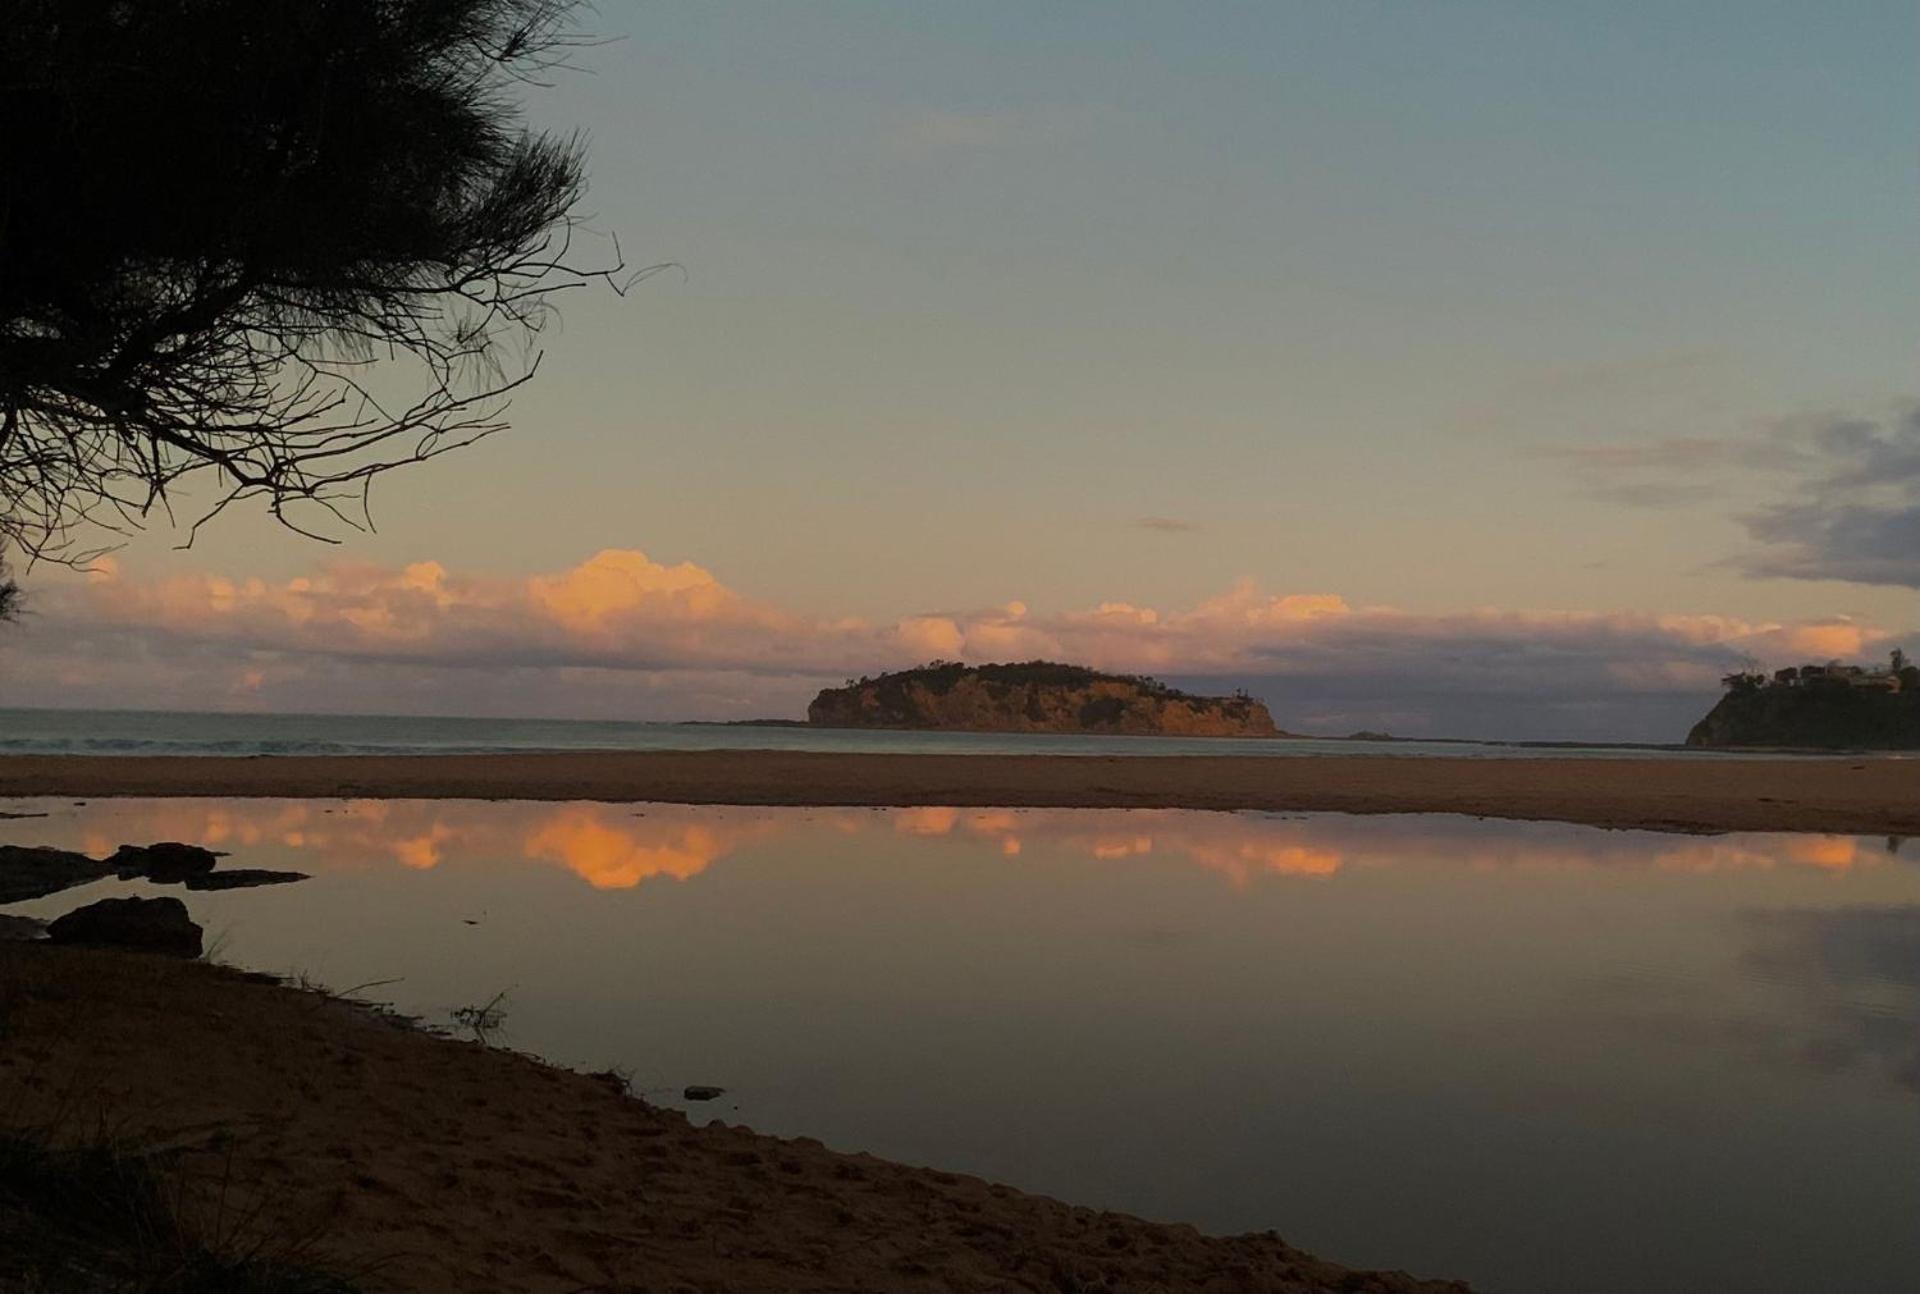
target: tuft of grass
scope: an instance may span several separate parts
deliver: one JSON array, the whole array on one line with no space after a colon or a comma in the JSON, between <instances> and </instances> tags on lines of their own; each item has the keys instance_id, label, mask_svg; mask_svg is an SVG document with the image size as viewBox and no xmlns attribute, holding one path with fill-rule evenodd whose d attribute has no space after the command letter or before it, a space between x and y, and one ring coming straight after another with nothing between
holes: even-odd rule
<instances>
[{"instance_id":1,"label":"tuft of grass","mask_svg":"<svg viewBox=\"0 0 1920 1294\"><path fill-rule=\"evenodd\" d=\"M217 1243L207 1243L183 1226L177 1204L143 1156L103 1138L61 1147L26 1135L0 1133L0 1289L64 1294L71 1292L182 1294L354 1294L354 1283L306 1265L300 1259L315 1237L264 1233L243 1239L241 1225L226 1226Z\"/></svg>"},{"instance_id":2,"label":"tuft of grass","mask_svg":"<svg viewBox=\"0 0 1920 1294\"><path fill-rule=\"evenodd\" d=\"M610 1066L604 1070L589 1073L585 1076L606 1086L617 1095L630 1098L634 1093L633 1083L634 1074L631 1069L620 1066Z\"/></svg>"},{"instance_id":3,"label":"tuft of grass","mask_svg":"<svg viewBox=\"0 0 1920 1294\"><path fill-rule=\"evenodd\" d=\"M490 1045L494 1034L504 1026L507 1014L504 1004L509 990L502 990L486 1003L455 1008L449 1012L449 1017L456 1026L471 1033L473 1040L483 1045Z\"/></svg>"}]
</instances>

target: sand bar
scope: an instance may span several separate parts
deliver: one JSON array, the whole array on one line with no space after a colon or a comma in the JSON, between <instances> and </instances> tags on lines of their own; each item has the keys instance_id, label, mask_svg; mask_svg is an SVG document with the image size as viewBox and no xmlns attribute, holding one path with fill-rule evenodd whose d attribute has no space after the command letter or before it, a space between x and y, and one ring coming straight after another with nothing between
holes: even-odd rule
<instances>
[{"instance_id":1,"label":"sand bar","mask_svg":"<svg viewBox=\"0 0 1920 1294\"><path fill-rule=\"evenodd\" d=\"M1249 757L901 755L762 751L656 751L421 756L196 757L0 756L0 796L150 796L429 798L648 801L695 804L863 806L1129 807L1370 813L1431 812L1679 831L1796 831L1920 836L1920 759L1873 757L1796 760L1788 759Z\"/></svg>"}]
</instances>

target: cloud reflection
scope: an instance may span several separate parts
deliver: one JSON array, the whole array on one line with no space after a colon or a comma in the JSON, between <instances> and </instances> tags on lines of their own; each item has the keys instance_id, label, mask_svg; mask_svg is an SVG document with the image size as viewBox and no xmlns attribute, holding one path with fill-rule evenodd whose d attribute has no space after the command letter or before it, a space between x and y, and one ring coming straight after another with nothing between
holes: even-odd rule
<instances>
[{"instance_id":1,"label":"cloud reflection","mask_svg":"<svg viewBox=\"0 0 1920 1294\"><path fill-rule=\"evenodd\" d=\"M753 826L711 826L696 822L664 820L635 825L618 820L605 805L570 805L557 812L525 836L522 847L527 857L560 863L598 889L627 889L658 876L686 881L751 839L768 834L772 824Z\"/></svg>"},{"instance_id":2,"label":"cloud reflection","mask_svg":"<svg viewBox=\"0 0 1920 1294\"><path fill-rule=\"evenodd\" d=\"M1859 1069L1878 1072L1904 1091L1920 1093L1920 948L1920 905L1770 911L1750 914L1753 942L1745 956L1745 964L1776 991L1797 996L1804 1029L1793 1058L1823 1073Z\"/></svg>"},{"instance_id":3,"label":"cloud reflection","mask_svg":"<svg viewBox=\"0 0 1920 1294\"><path fill-rule=\"evenodd\" d=\"M125 840L178 839L229 851L296 854L302 871L358 870L395 865L416 870L528 860L565 869L597 889L630 889L660 879L687 881L743 848L831 833L837 838L938 840L1039 866L1075 861L1112 865L1198 868L1239 889L1273 878L1325 879L1355 868L1444 866L1481 871L1608 870L1701 873L1805 869L1840 876L1890 860L1877 841L1810 835L1681 836L1449 818L1300 816L1155 810L1009 810L935 806L887 810L746 808L585 803L417 801L171 801L120 801L77 816L62 843L102 857Z\"/></svg>"}]
</instances>

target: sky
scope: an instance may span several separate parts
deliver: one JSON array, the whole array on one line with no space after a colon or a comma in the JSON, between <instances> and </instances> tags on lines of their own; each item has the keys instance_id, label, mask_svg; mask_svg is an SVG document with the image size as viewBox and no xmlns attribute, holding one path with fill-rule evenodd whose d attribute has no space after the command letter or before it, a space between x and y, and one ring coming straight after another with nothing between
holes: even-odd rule
<instances>
[{"instance_id":1,"label":"sky","mask_svg":"<svg viewBox=\"0 0 1920 1294\"><path fill-rule=\"evenodd\" d=\"M797 716L818 686L927 659L1047 656L1255 692L1293 730L1608 740L1678 740L1731 668L1920 649L1920 165L1920 17L1910 4L1389 2L679 5L602 0L577 71L529 93L530 120L589 140L588 222L636 265L672 263L624 296L588 289L570 296L505 434L381 484L373 532L328 547L230 513L181 551L177 530L135 537L90 575L25 571L32 615L0 645L0 704L663 718Z\"/></svg>"}]
</instances>

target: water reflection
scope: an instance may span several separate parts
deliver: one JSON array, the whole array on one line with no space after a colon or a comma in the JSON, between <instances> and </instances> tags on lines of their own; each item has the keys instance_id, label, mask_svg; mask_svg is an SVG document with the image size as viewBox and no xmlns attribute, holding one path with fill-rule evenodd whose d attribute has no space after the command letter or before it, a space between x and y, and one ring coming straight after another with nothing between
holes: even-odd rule
<instances>
[{"instance_id":1,"label":"water reflection","mask_svg":"<svg viewBox=\"0 0 1920 1294\"><path fill-rule=\"evenodd\" d=\"M1774 910L1749 914L1754 940L1745 963L1800 1005L1800 1018L1792 1053L1802 1063L1820 1071L1874 1070L1902 1089L1920 1095L1920 904L1829 909Z\"/></svg>"},{"instance_id":2,"label":"water reflection","mask_svg":"<svg viewBox=\"0 0 1920 1294\"><path fill-rule=\"evenodd\" d=\"M175 800L0 805L50 816L0 822L0 842L81 848L99 858L124 841L180 840L231 851L234 867L283 866L314 874L302 885L192 896L195 914L232 961L343 985L382 981L399 1009L431 1018L509 990L508 1044L588 1069L627 1068L663 1100L692 1082L725 1086L727 1120L970 1172L1090 1203L1231 1231L1278 1227L1295 1242L1357 1262L1466 1274L1484 1291L1903 1290L1920 1267L1920 1179L1901 1150L1920 1141L1920 866L1880 838L1755 835L1692 837L1462 818L979 809L736 809L580 803ZM117 881L7 909L55 916Z\"/></svg>"},{"instance_id":3,"label":"water reflection","mask_svg":"<svg viewBox=\"0 0 1920 1294\"><path fill-rule=\"evenodd\" d=\"M618 819L599 805L574 805L546 817L519 838L519 848L529 857L561 864L598 889L630 888L655 877L689 880L748 841L774 835L774 823L767 820L712 826L674 814L641 823Z\"/></svg>"},{"instance_id":4,"label":"water reflection","mask_svg":"<svg viewBox=\"0 0 1920 1294\"><path fill-rule=\"evenodd\" d=\"M1200 868L1241 889L1271 877L1327 878L1344 870L1431 861L1482 871L1645 870L1698 873L1804 868L1839 875L1884 864L1896 856L1897 842L1842 836L1796 835L1673 836L1656 833L1588 831L1513 822L1494 832L1477 822L1426 817L1361 818L1139 810L1022 810L931 807L896 809L717 809L713 807L584 803L404 801L121 801L98 806L79 828L59 814L33 832L15 823L9 835L33 834L37 843L59 843L103 857L124 839L171 839L231 850L265 847L298 852L312 866L348 871L393 863L419 870L513 856L565 867L597 889L625 889L656 879L689 880L749 844L773 843L805 834L870 834L977 842L1010 859L1038 845L1047 856Z\"/></svg>"}]
</instances>

